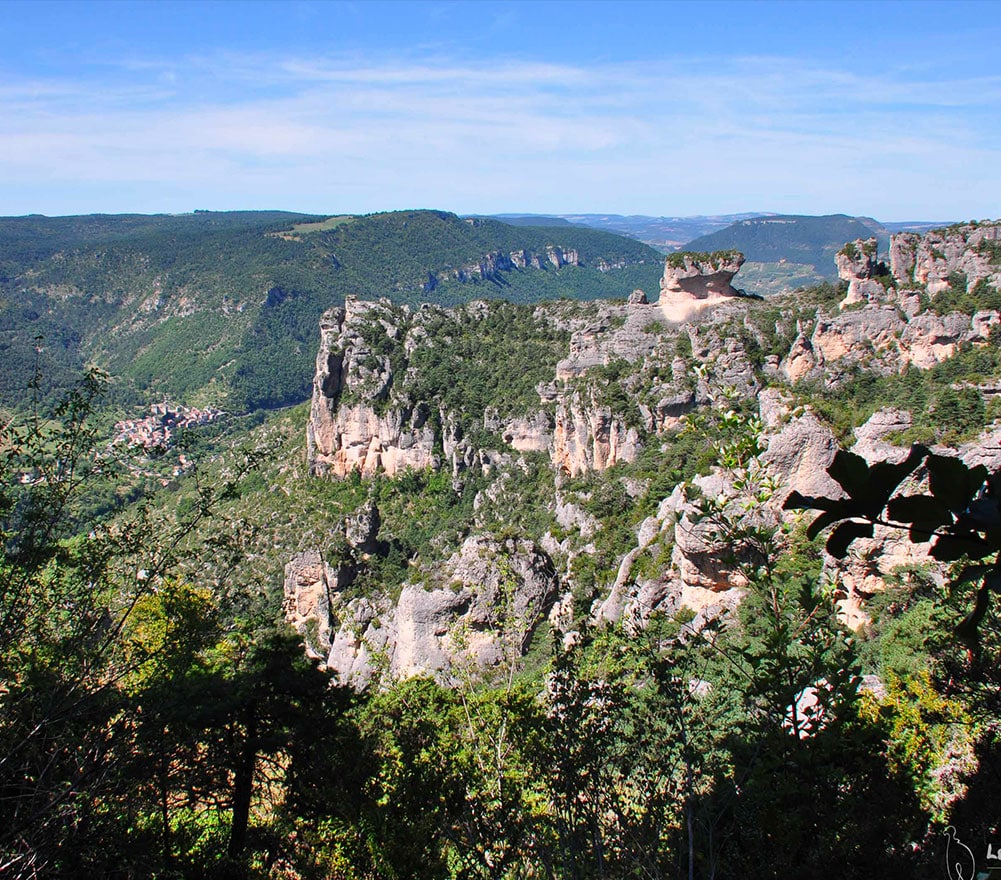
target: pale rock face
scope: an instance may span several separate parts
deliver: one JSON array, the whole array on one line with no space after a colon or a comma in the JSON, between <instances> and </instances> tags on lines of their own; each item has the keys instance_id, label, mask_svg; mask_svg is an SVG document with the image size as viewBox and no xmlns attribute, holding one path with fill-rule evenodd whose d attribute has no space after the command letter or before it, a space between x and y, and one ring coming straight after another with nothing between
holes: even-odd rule
<instances>
[{"instance_id":1,"label":"pale rock face","mask_svg":"<svg viewBox=\"0 0 1001 880\"><path fill-rule=\"evenodd\" d=\"M889 349L896 351L896 339L905 326L896 309L891 307L867 306L861 310L844 314L832 319L818 318L811 341L814 352L819 353L827 364L844 358L851 354L859 355Z\"/></svg>"},{"instance_id":2,"label":"pale rock face","mask_svg":"<svg viewBox=\"0 0 1001 880\"><path fill-rule=\"evenodd\" d=\"M908 318L893 306L870 304L859 310L845 313L833 318L819 316L809 345L817 366L826 366L828 374L840 361L847 365L860 361L884 373L902 371L909 363L925 370L952 356L964 340L981 338L979 330L971 329L971 318L958 313L942 316L927 312ZM785 374L791 379L792 375L813 376L803 368L809 365L805 340L797 338L786 361ZM989 318L985 320L975 327L988 326Z\"/></svg>"},{"instance_id":3,"label":"pale rock face","mask_svg":"<svg viewBox=\"0 0 1001 880\"><path fill-rule=\"evenodd\" d=\"M337 620L342 604L341 591L355 580L358 574L357 559L361 556L378 550L379 513L374 503L370 500L352 515L343 518L338 531L343 537L348 551L340 559L328 560L316 549L305 550L295 555L285 567L283 611L285 618L304 638L307 655L315 659L324 659L338 641Z\"/></svg>"},{"instance_id":4,"label":"pale rock face","mask_svg":"<svg viewBox=\"0 0 1001 880\"><path fill-rule=\"evenodd\" d=\"M406 467L425 468L433 464L434 433L428 421L429 411L423 406L379 410L376 403L387 398L394 376L390 358L375 351L358 329L364 325L378 326L387 336L398 340L401 331L393 322L395 313L384 303L362 302L349 298L343 308L333 309L324 314L320 324L321 342L317 358L310 418L307 430L307 454L311 472L342 477L354 469L368 475L383 471L391 475Z\"/></svg>"},{"instance_id":5,"label":"pale rock face","mask_svg":"<svg viewBox=\"0 0 1001 880\"><path fill-rule=\"evenodd\" d=\"M631 302L625 305L597 304L598 315L572 327L568 355L557 364L557 381L566 381L582 374L589 368L606 364L617 359L623 359L631 363L641 361L651 356L658 342L658 329L653 329L663 321L659 307Z\"/></svg>"},{"instance_id":6,"label":"pale rock face","mask_svg":"<svg viewBox=\"0 0 1001 880\"><path fill-rule=\"evenodd\" d=\"M971 341L987 341L994 327L1001 323L1001 314L995 310L984 310L976 312L972 317L970 336Z\"/></svg>"},{"instance_id":7,"label":"pale rock face","mask_svg":"<svg viewBox=\"0 0 1001 880\"><path fill-rule=\"evenodd\" d=\"M1001 471L1001 428L995 426L991 428L973 442L963 445L959 450L960 456L968 466L973 467L984 465L991 474Z\"/></svg>"},{"instance_id":8,"label":"pale rock face","mask_svg":"<svg viewBox=\"0 0 1001 880\"><path fill-rule=\"evenodd\" d=\"M811 341L799 327L798 333L785 360L781 362L780 371L790 383L794 384L806 378L814 378L821 371L823 363L823 356L818 357Z\"/></svg>"},{"instance_id":9,"label":"pale rock face","mask_svg":"<svg viewBox=\"0 0 1001 880\"><path fill-rule=\"evenodd\" d=\"M830 429L823 425L812 412L808 411L792 419L775 434L768 438L767 448L762 456L762 460L779 481L782 488L782 498L794 489L807 496L841 497L843 493L840 487L826 472L838 448L836 439Z\"/></svg>"},{"instance_id":10,"label":"pale rock face","mask_svg":"<svg viewBox=\"0 0 1001 880\"><path fill-rule=\"evenodd\" d=\"M758 396L759 415L766 431L771 432L776 432L787 422L793 411L793 400L790 395L776 388L764 388Z\"/></svg>"},{"instance_id":11,"label":"pale rock face","mask_svg":"<svg viewBox=\"0 0 1001 880\"><path fill-rule=\"evenodd\" d=\"M753 368L742 342L737 338L722 331L715 324L706 322L689 326L688 333L696 359L711 366L717 384L734 389L741 396L753 396L760 389ZM711 389L705 380L700 380L697 387L696 396L699 402L707 402L712 399ZM725 308L720 308L716 314L724 314Z\"/></svg>"},{"instance_id":12,"label":"pale rock face","mask_svg":"<svg viewBox=\"0 0 1001 880\"><path fill-rule=\"evenodd\" d=\"M878 300L884 292L882 285L872 279L878 271L877 252L877 241L874 237L867 240L858 239L846 246L835 257L839 278L849 282L847 295L840 305L840 309L853 304Z\"/></svg>"},{"instance_id":13,"label":"pale rock face","mask_svg":"<svg viewBox=\"0 0 1001 880\"><path fill-rule=\"evenodd\" d=\"M284 596L283 608L285 619L304 637L306 654L314 659L322 659L330 646L332 635L331 599L337 588L337 572L326 563L318 551L306 551L296 555L285 567Z\"/></svg>"},{"instance_id":14,"label":"pale rock face","mask_svg":"<svg viewBox=\"0 0 1001 880\"><path fill-rule=\"evenodd\" d=\"M1001 241L1001 223L977 225L968 224L930 232L922 236L914 233L901 233L891 237L890 250L891 272L901 284L925 284L930 295L934 295L950 286L948 280L950 274L961 271L967 278L967 290L972 290L982 278L996 286L1001 282L1001 265L992 261L992 244Z\"/></svg>"},{"instance_id":15,"label":"pale rock face","mask_svg":"<svg viewBox=\"0 0 1001 880\"><path fill-rule=\"evenodd\" d=\"M519 452L544 452L548 451L553 441L553 420L545 411L522 417L511 419L505 423L501 429L501 434L505 443Z\"/></svg>"},{"instance_id":16,"label":"pale rock face","mask_svg":"<svg viewBox=\"0 0 1001 880\"><path fill-rule=\"evenodd\" d=\"M739 291L732 286L731 281L744 261L743 255L736 252L730 252L716 260L705 261L692 254L675 254L668 258L661 282L659 305L668 321L685 321L707 307L720 304L740 295Z\"/></svg>"},{"instance_id":17,"label":"pale rock face","mask_svg":"<svg viewBox=\"0 0 1001 880\"><path fill-rule=\"evenodd\" d=\"M574 392L559 401L556 412L551 457L554 464L572 477L593 470L605 470L620 461L634 461L642 449L638 431L613 415L609 408L601 405L590 395Z\"/></svg>"},{"instance_id":18,"label":"pale rock face","mask_svg":"<svg viewBox=\"0 0 1001 880\"><path fill-rule=\"evenodd\" d=\"M825 555L825 568L840 587L835 595L840 619L848 628L857 629L871 622L865 605L872 596L886 589L887 580L908 568L928 566L929 571L937 571L935 578L940 585L943 581L940 567L928 556L929 545L911 543L907 538L907 532L877 525L872 538L856 539L845 559L837 560Z\"/></svg>"},{"instance_id":19,"label":"pale rock face","mask_svg":"<svg viewBox=\"0 0 1001 880\"><path fill-rule=\"evenodd\" d=\"M909 321L900 338L900 349L905 361L911 363L920 368L929 368L947 359L956 353L959 344L970 331L970 320L966 315L956 314L941 316L930 313L922 313Z\"/></svg>"},{"instance_id":20,"label":"pale rock face","mask_svg":"<svg viewBox=\"0 0 1001 880\"><path fill-rule=\"evenodd\" d=\"M851 451L861 456L870 464L880 461L898 463L906 459L909 449L894 445L884 439L891 433L903 431L911 427L914 419L909 411L885 408L876 412L862 425L854 429L856 441Z\"/></svg>"},{"instance_id":21,"label":"pale rock face","mask_svg":"<svg viewBox=\"0 0 1001 880\"><path fill-rule=\"evenodd\" d=\"M600 524L596 518L565 498L561 493L557 492L555 500L554 515L558 524L564 529L571 529L579 531L581 537L585 540L589 540L599 528Z\"/></svg>"},{"instance_id":22,"label":"pale rock face","mask_svg":"<svg viewBox=\"0 0 1001 880\"><path fill-rule=\"evenodd\" d=\"M675 514L668 522L673 523L672 567L681 586L720 592L746 587L747 580L733 558L734 548L729 544L721 545L714 525L697 514L696 505L678 490L672 496ZM694 478L692 482L705 498L723 500L728 514L736 517L740 493L735 491L729 475L715 469L712 473Z\"/></svg>"},{"instance_id":23,"label":"pale rock face","mask_svg":"<svg viewBox=\"0 0 1001 880\"><path fill-rule=\"evenodd\" d=\"M384 599L376 603L364 598L355 598L338 608L341 624L333 636L325 664L326 668L335 674L339 684L361 690L368 686L384 665L391 631L381 623L381 616L391 616L391 608Z\"/></svg>"},{"instance_id":24,"label":"pale rock face","mask_svg":"<svg viewBox=\"0 0 1001 880\"><path fill-rule=\"evenodd\" d=\"M637 545L624 556L621 562L614 582L607 596L596 608L592 615L593 622L616 622L621 619L632 583L631 578L632 568L638 558L659 535L664 524L656 517L649 517L639 526Z\"/></svg>"},{"instance_id":25,"label":"pale rock face","mask_svg":"<svg viewBox=\"0 0 1001 880\"><path fill-rule=\"evenodd\" d=\"M380 415L365 403L340 408L329 432L317 430L313 421L314 437L330 436L330 440L326 445L316 441L316 454L312 459L314 472L342 477L356 469L367 477L381 471L391 476L407 467L422 469L436 464L433 453L434 433L421 412L389 411Z\"/></svg>"},{"instance_id":26,"label":"pale rock face","mask_svg":"<svg viewBox=\"0 0 1001 880\"><path fill-rule=\"evenodd\" d=\"M332 603L340 624L332 634L326 665L342 684L363 688L381 671L393 679L429 674L449 682L458 674L483 672L506 659L522 656L536 627L549 614L560 584L549 556L526 539L499 544L494 538L471 535L443 565L441 584L430 588L405 583L396 604L357 599L346 604Z\"/></svg>"}]
</instances>

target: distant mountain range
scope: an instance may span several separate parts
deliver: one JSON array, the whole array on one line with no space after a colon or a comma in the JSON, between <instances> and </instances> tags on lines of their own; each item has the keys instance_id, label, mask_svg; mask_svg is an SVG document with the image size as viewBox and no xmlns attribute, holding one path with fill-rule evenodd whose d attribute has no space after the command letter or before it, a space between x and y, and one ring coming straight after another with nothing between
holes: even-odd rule
<instances>
[{"instance_id":1,"label":"distant mountain range","mask_svg":"<svg viewBox=\"0 0 1001 880\"><path fill-rule=\"evenodd\" d=\"M563 226L571 224L603 229L638 239L664 253L680 250L707 251L736 249L743 253L747 261L737 281L746 289L759 294L774 294L836 278L834 255L847 241L875 236L881 250L885 250L891 233L903 231L926 232L949 223L921 221L882 223L870 217L853 217L842 214L815 216L753 212L741 214L686 217L656 217L639 215L589 214L538 215L524 214L496 215L502 222L522 226Z\"/></svg>"},{"instance_id":2,"label":"distant mountain range","mask_svg":"<svg viewBox=\"0 0 1001 880\"><path fill-rule=\"evenodd\" d=\"M789 220L824 221L813 226L831 225L832 231L836 233L836 223L831 223L833 218L842 218L848 215L830 215L814 217L807 215L782 215L771 212L747 212L738 214L686 216L688 217L608 214L498 214L491 217L512 225L525 226L564 226L570 224L600 229L635 238L665 253L683 249L692 249L695 240L728 228L746 226L746 221L773 219L789 227ZM872 228L878 235L887 236L891 233L902 231L923 232L948 225L951 221L932 222L926 221L910 221L883 223L868 217L852 218ZM817 229L813 228L807 234L815 236Z\"/></svg>"},{"instance_id":3,"label":"distant mountain range","mask_svg":"<svg viewBox=\"0 0 1001 880\"><path fill-rule=\"evenodd\" d=\"M697 251L740 250L749 263L788 263L812 267L816 274L825 278L834 278L837 274L833 256L848 241L875 236L881 251L888 247L889 234L886 228L873 219L834 215L817 216L773 215L741 220L725 228L688 242L684 249Z\"/></svg>"},{"instance_id":4,"label":"distant mountain range","mask_svg":"<svg viewBox=\"0 0 1001 880\"><path fill-rule=\"evenodd\" d=\"M84 363L96 363L118 378L118 392L135 396L166 395L192 405L221 405L235 412L282 405L308 398L319 314L353 294L367 300L385 296L399 303L452 305L474 299L501 298L521 302L567 297L575 299L624 298L637 287L656 297L665 253L680 248L709 251L736 248L748 258L736 283L755 293L779 292L834 277L833 255L846 241L875 234L884 245L890 230L922 228L937 224L881 224L869 218L745 214L680 218L595 214L462 217L439 211L407 211L358 216L316 216L284 212L198 212L192 214L0 218L0 405L24 401L24 390L38 369L52 388L77 374Z\"/></svg>"},{"instance_id":5,"label":"distant mountain range","mask_svg":"<svg viewBox=\"0 0 1001 880\"><path fill-rule=\"evenodd\" d=\"M496 219L514 225L526 225L547 226L570 224L598 229L635 238L665 253L678 250L690 240L726 227L740 220L767 215L761 212L724 215L680 217L604 214L565 214L557 215L507 214L491 215Z\"/></svg>"}]
</instances>

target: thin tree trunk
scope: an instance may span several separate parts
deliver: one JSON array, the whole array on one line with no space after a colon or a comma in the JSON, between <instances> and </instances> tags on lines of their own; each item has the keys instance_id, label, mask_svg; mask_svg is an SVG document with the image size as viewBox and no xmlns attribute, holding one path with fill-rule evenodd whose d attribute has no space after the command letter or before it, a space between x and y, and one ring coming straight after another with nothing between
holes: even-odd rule
<instances>
[{"instance_id":1,"label":"thin tree trunk","mask_svg":"<svg viewBox=\"0 0 1001 880\"><path fill-rule=\"evenodd\" d=\"M228 852L231 858L236 858L243 852L246 842L253 785L253 778L258 748L256 706L252 703L245 711L244 725L245 735L242 752L236 765L233 792L232 821Z\"/></svg>"}]
</instances>

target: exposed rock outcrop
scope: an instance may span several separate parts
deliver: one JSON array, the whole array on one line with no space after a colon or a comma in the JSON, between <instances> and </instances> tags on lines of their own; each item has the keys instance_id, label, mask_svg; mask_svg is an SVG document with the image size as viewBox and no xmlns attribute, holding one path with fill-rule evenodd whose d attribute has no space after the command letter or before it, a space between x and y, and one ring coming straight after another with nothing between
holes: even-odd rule
<instances>
[{"instance_id":1,"label":"exposed rock outcrop","mask_svg":"<svg viewBox=\"0 0 1001 880\"><path fill-rule=\"evenodd\" d=\"M524 653L538 624L547 617L560 585L550 558L528 540L501 541L481 535L469 537L442 566L437 585L404 584L396 602L355 599L343 603L335 592L329 601L338 625L331 628L325 665L343 683L363 688L382 672L392 678L434 674L447 682L462 674L479 674L502 663L512 662Z\"/></svg>"},{"instance_id":2,"label":"exposed rock outcrop","mask_svg":"<svg viewBox=\"0 0 1001 880\"><path fill-rule=\"evenodd\" d=\"M724 251L711 254L680 252L672 254L667 258L661 283L659 304L666 318L672 321L688 320L703 309L741 295L739 291L731 285L731 281L744 261L744 256L737 251Z\"/></svg>"},{"instance_id":3,"label":"exposed rock outcrop","mask_svg":"<svg viewBox=\"0 0 1001 880\"><path fill-rule=\"evenodd\" d=\"M353 469L369 475L381 470L391 475L405 467L424 468L433 465L435 434L429 422L430 411L426 405L387 408L385 404L396 377L391 357L375 346L380 336L398 340L405 329L399 323L409 317L409 310L391 308L387 302L363 302L349 298L344 307L330 310L322 317L320 325L321 342L317 358L310 418L307 428L307 454L311 473L344 476Z\"/></svg>"},{"instance_id":4,"label":"exposed rock outcrop","mask_svg":"<svg viewBox=\"0 0 1001 880\"><path fill-rule=\"evenodd\" d=\"M950 314L928 297L923 280L966 270L981 281L998 239L982 227L940 234L942 242L960 236L966 250L939 258L922 238L909 251L897 241L894 272L910 264L910 277L890 277L876 258L875 240L857 241L838 255L839 274L848 284L847 308L834 310L825 293L799 298L794 314L749 311L731 284L740 255L702 259L689 255L668 262L660 303L649 305L640 291L625 303L553 303L532 307L546 366L511 398L495 392L507 375L495 369L482 385L463 367L476 359L493 306L482 302L453 309L410 310L382 303L349 303L325 315L309 432L310 463L314 473L395 473L404 468L452 467L451 492L472 510L459 547L442 542L410 555L391 595L357 595L366 557L380 554L378 510L359 510L341 529L350 552L327 561L314 550L296 556L286 573L286 615L306 639L309 652L345 681L359 686L380 676L430 675L449 681L467 670L486 671L524 651L533 628L552 611L551 625L571 640L573 621L638 628L655 614L691 609L696 627L737 604L747 584L740 548L699 505L746 523L770 527L799 518L781 505L793 489L807 496L839 497L843 490L826 472L838 448L837 438L805 401L866 371L887 376L914 366L925 370L955 355L964 344L985 345L1001 318L993 309ZM765 449L747 467L765 486L759 493L719 465L672 489L661 481L677 466L648 467L691 412L722 402L720 425L751 425L746 402L757 396L764 432L756 438ZM868 599L890 581L918 568L923 578L936 564L897 531L879 528L871 539L859 540L845 560L825 559L846 623L865 624ZM869 462L903 459L902 435L918 414L883 408L855 430L854 450ZM526 504L527 492L548 496L531 514L531 538L512 538L505 515ZM998 431L960 449L964 460L1001 467ZM623 521L610 514L639 500L645 505L631 547ZM1001 383L972 379L984 399L1001 393ZM464 397L446 393L453 373L474 392ZM585 480L568 479L630 461L637 465ZM782 382L811 382L810 397ZM423 383L420 370L430 364L436 382ZM535 255L553 266L567 255ZM686 320L667 320L673 302ZM492 337L507 345L506 324ZM557 473L545 473L544 454Z\"/></svg>"},{"instance_id":5,"label":"exposed rock outcrop","mask_svg":"<svg viewBox=\"0 0 1001 880\"><path fill-rule=\"evenodd\" d=\"M877 239L873 237L865 240L860 239L847 244L836 255L835 259L840 280L849 282L847 294L839 307L844 308L850 305L867 302L877 302L886 295L884 286L874 279L878 274L889 276L886 267L877 261Z\"/></svg>"},{"instance_id":6,"label":"exposed rock outcrop","mask_svg":"<svg viewBox=\"0 0 1001 880\"><path fill-rule=\"evenodd\" d=\"M950 276L960 273L965 279L967 291L972 291L982 279L995 286L1001 283L1001 222L985 222L976 224L962 224L920 235L913 233L899 233L890 238L890 267L893 275L903 286L924 285L932 296L950 287Z\"/></svg>"},{"instance_id":7,"label":"exposed rock outcrop","mask_svg":"<svg viewBox=\"0 0 1001 880\"><path fill-rule=\"evenodd\" d=\"M884 375L903 371L909 365L927 369L953 356L964 341L985 341L992 325L992 312L977 313L980 317L955 313L943 316L930 312L909 316L893 305L868 304L861 308L831 317L819 312L811 336L806 336L801 327L778 371L792 383L823 378L829 384L836 383L845 370L859 364Z\"/></svg>"},{"instance_id":8,"label":"exposed rock outcrop","mask_svg":"<svg viewBox=\"0 0 1001 880\"><path fill-rule=\"evenodd\" d=\"M628 425L609 408L596 400L594 394L584 391L561 397L556 413L551 457L554 465L571 476L577 476L591 470L604 470L621 461L634 461L641 448L639 434L636 428Z\"/></svg>"}]
</instances>

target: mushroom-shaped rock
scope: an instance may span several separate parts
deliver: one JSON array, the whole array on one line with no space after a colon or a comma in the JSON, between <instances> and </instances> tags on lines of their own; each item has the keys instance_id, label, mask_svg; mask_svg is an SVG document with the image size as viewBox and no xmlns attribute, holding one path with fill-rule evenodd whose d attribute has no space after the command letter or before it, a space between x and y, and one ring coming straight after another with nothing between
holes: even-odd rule
<instances>
[{"instance_id":1,"label":"mushroom-shaped rock","mask_svg":"<svg viewBox=\"0 0 1001 880\"><path fill-rule=\"evenodd\" d=\"M732 286L731 281L744 261L744 255L737 251L720 251L712 253L678 252L668 256L660 286L660 305L667 319L677 321L684 320L697 311L742 294Z\"/></svg>"}]
</instances>

